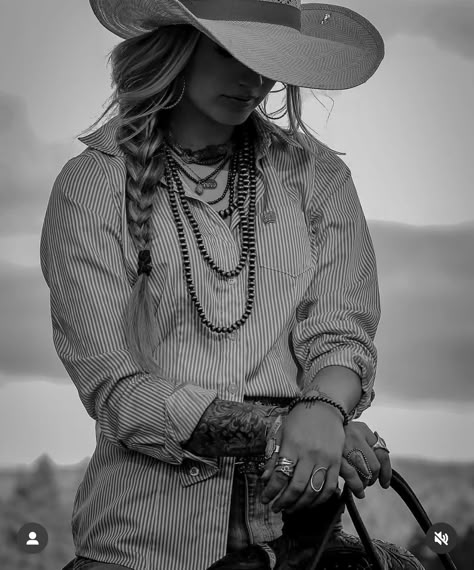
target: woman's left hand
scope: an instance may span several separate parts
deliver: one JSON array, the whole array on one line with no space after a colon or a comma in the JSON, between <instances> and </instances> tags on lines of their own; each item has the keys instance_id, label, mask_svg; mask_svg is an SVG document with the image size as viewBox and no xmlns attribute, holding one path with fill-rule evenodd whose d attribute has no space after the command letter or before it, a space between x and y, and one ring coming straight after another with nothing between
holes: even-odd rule
<instances>
[{"instance_id":1,"label":"woman's left hand","mask_svg":"<svg viewBox=\"0 0 474 570\"><path fill-rule=\"evenodd\" d=\"M378 479L382 487L388 489L392 475L392 470L388 452L381 449L374 450L372 446L376 443L377 437L364 422L352 421L345 427L346 438L344 444L343 455L340 472L340 476L344 479L355 495L359 497L363 496L363 488L375 484Z\"/></svg>"}]
</instances>

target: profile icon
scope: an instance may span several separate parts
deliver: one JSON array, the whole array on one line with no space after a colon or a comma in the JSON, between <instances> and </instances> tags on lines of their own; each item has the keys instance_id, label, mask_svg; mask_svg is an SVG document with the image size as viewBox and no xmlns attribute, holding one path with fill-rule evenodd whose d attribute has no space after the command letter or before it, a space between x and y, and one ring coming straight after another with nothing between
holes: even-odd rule
<instances>
[{"instance_id":1,"label":"profile icon","mask_svg":"<svg viewBox=\"0 0 474 570\"><path fill-rule=\"evenodd\" d=\"M39 546L39 542L36 539L37 535L36 532L32 531L31 531L28 536L29 536L29 539L26 544L29 546Z\"/></svg>"},{"instance_id":2,"label":"profile icon","mask_svg":"<svg viewBox=\"0 0 474 570\"><path fill-rule=\"evenodd\" d=\"M38 523L25 523L20 529L17 534L17 546L23 553L34 554L39 553L45 549L48 543L48 534L44 526Z\"/></svg>"}]
</instances>

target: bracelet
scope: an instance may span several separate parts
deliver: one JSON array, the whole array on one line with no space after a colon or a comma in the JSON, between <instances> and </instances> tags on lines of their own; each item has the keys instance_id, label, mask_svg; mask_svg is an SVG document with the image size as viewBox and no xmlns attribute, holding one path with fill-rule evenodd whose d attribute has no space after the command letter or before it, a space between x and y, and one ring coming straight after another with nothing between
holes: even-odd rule
<instances>
[{"instance_id":1,"label":"bracelet","mask_svg":"<svg viewBox=\"0 0 474 570\"><path fill-rule=\"evenodd\" d=\"M336 408L340 411L344 418L343 423L344 426L348 425L349 421L349 416L341 405L329 398L324 396L319 395L317 396L303 396L296 398L289 404L288 409L288 413L299 403L304 402L308 402L321 401L325 403L329 404Z\"/></svg>"}]
</instances>

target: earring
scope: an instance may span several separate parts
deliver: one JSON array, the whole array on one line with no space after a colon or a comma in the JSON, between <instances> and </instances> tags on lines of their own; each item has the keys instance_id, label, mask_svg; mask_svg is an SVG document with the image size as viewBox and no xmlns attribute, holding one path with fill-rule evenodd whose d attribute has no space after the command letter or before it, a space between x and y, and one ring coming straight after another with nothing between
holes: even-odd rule
<instances>
[{"instance_id":1,"label":"earring","mask_svg":"<svg viewBox=\"0 0 474 570\"><path fill-rule=\"evenodd\" d=\"M183 88L180 96L178 100L173 104L169 106L163 107L162 106L160 110L167 110L175 107L181 100L184 94L185 88L185 80L183 76Z\"/></svg>"}]
</instances>

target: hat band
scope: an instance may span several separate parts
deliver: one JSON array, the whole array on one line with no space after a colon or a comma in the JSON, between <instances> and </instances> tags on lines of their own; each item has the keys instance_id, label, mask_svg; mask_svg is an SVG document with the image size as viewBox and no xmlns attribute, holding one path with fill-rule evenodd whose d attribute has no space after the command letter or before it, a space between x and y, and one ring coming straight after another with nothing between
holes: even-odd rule
<instances>
[{"instance_id":1,"label":"hat band","mask_svg":"<svg viewBox=\"0 0 474 570\"><path fill-rule=\"evenodd\" d=\"M237 21L267 23L285 26L301 31L301 10L296 7L276 2L261 0L180 0L182 4L198 18L212 20Z\"/></svg>"}]
</instances>

